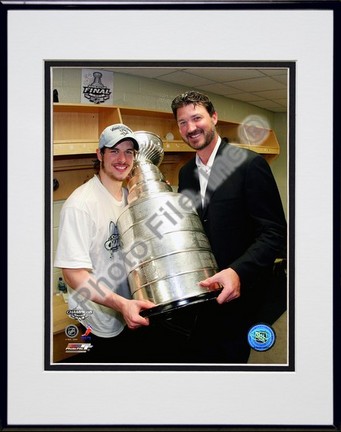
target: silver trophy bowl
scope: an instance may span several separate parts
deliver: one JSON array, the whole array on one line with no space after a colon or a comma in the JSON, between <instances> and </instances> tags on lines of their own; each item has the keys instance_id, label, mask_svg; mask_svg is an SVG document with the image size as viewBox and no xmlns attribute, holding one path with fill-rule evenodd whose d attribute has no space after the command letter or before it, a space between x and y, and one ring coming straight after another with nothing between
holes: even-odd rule
<instances>
[{"instance_id":1,"label":"silver trophy bowl","mask_svg":"<svg viewBox=\"0 0 341 432\"><path fill-rule=\"evenodd\" d=\"M134 133L140 145L128 185L128 205L117 220L121 246L125 261L132 298L140 300L149 300L155 303L155 307L142 311L141 315L149 317L178 310L182 307L215 298L221 290L199 286L199 282L213 275L219 270L199 217L192 202L184 195L174 192L158 168L163 159L164 152L161 138L151 132L139 131Z\"/></svg>"}]
</instances>

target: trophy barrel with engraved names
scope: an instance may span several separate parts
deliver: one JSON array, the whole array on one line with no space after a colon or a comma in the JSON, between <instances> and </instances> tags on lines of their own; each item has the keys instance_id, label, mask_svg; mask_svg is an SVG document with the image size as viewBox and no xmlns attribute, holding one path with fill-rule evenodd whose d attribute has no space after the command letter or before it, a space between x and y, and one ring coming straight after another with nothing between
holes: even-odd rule
<instances>
[{"instance_id":1,"label":"trophy barrel with engraved names","mask_svg":"<svg viewBox=\"0 0 341 432\"><path fill-rule=\"evenodd\" d=\"M134 133L139 143L139 148L128 184L128 205L117 220L117 224L132 298L155 302L155 307L142 311L141 315L146 317L169 313L184 307L214 298L219 294L220 290L200 286L199 282L215 274L218 270L210 245L195 207L189 197L173 191L161 172L159 168L164 156L163 144L161 138L152 132L140 131Z\"/></svg>"}]
</instances>

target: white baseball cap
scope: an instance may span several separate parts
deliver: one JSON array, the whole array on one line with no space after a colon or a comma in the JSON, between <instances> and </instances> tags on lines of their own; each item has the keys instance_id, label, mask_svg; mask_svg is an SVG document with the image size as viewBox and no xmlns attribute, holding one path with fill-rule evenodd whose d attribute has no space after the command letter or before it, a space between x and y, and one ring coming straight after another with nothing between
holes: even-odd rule
<instances>
[{"instance_id":1,"label":"white baseball cap","mask_svg":"<svg viewBox=\"0 0 341 432\"><path fill-rule=\"evenodd\" d=\"M139 149L139 145L135 135L131 129L125 125L120 123L116 124L106 127L103 131L100 136L99 140L99 144L98 146L100 150L104 147L113 147L123 141L127 140L131 140L134 145L134 149L138 151Z\"/></svg>"}]
</instances>

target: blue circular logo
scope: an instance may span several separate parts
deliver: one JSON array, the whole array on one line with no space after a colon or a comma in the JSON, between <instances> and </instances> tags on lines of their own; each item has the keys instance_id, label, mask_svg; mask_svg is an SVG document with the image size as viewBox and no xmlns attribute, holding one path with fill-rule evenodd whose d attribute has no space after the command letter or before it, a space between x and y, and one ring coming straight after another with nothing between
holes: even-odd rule
<instances>
[{"instance_id":1,"label":"blue circular logo","mask_svg":"<svg viewBox=\"0 0 341 432\"><path fill-rule=\"evenodd\" d=\"M265 324L257 324L250 329L248 333L248 342L251 347L252 348L257 351L266 351L270 349L274 345L276 337L275 333L272 328Z\"/></svg>"}]
</instances>

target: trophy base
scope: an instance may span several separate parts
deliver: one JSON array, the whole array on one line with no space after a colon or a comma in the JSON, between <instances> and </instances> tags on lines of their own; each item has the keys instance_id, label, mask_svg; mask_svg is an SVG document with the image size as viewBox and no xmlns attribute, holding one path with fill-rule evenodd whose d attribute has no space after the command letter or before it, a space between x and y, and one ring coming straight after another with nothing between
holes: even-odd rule
<instances>
[{"instance_id":1,"label":"trophy base","mask_svg":"<svg viewBox=\"0 0 341 432\"><path fill-rule=\"evenodd\" d=\"M169 315L173 315L175 313L180 309L185 308L183 307L194 305L206 301L214 299L220 294L222 288L220 288L215 290L206 292L198 295L186 298L176 300L163 304L158 305L149 309L146 309L140 312L141 316L146 318L158 316L164 318Z\"/></svg>"}]
</instances>

